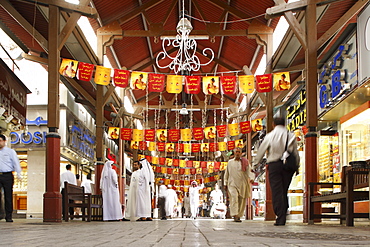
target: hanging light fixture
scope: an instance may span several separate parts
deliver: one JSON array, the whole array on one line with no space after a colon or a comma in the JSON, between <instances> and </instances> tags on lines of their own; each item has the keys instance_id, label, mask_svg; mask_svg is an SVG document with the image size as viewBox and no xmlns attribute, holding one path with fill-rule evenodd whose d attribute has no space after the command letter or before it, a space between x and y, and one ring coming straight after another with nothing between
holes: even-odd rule
<instances>
[{"instance_id":1,"label":"hanging light fixture","mask_svg":"<svg viewBox=\"0 0 370 247\"><path fill-rule=\"evenodd\" d=\"M211 48L207 48L203 49L202 54L207 57L207 52L209 52L211 56L210 60L207 63L201 64L199 58L196 54L197 48L197 42L193 39L188 37L193 28L189 20L185 18L184 7L184 1L182 1L182 17L179 22L177 26L177 34L175 39L171 41L170 38L166 37L162 40L162 47L163 51L158 54L156 58L156 63L158 67L163 69L168 68L172 70L177 74L182 71L198 71L200 68L200 66L204 66L210 64L214 58L214 53ZM167 52L165 48L172 45L175 48L179 48L175 56L171 56ZM159 63L160 60L166 59L167 57L172 61L168 64L162 67Z\"/></svg>"}]
</instances>

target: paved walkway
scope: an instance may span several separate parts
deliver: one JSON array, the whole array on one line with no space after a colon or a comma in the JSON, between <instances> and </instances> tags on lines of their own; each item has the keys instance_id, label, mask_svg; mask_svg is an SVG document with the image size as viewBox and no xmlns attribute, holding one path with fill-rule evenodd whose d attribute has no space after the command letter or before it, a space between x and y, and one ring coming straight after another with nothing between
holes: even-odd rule
<instances>
[{"instance_id":1,"label":"paved walkway","mask_svg":"<svg viewBox=\"0 0 370 247\"><path fill-rule=\"evenodd\" d=\"M296 221L289 221L286 226L273 226L273 222L267 222L262 220L244 221L238 224L229 219L225 220L215 219L176 219L164 221L156 220L149 222L85 222L78 220L60 223L43 223L41 219L15 219L13 223L6 223L4 219L0 221L0 246L124 246L137 246L141 247L152 246L170 247L175 246L250 246L254 247L265 246L370 246L370 220L355 222L356 227L348 227L340 225L338 221L330 221L313 225L309 225Z\"/></svg>"}]
</instances>

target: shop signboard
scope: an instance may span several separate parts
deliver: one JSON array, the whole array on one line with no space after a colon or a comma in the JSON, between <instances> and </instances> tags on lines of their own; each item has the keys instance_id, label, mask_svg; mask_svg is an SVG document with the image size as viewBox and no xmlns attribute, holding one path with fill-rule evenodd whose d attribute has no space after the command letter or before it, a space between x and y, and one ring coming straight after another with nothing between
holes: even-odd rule
<instances>
[{"instance_id":1,"label":"shop signboard","mask_svg":"<svg viewBox=\"0 0 370 247\"><path fill-rule=\"evenodd\" d=\"M358 49L358 53L359 57L358 62L359 77L358 79L360 83L362 83L366 81L366 79L370 79L370 71L369 67L370 61L370 5L368 5L359 16L357 22L357 27L358 45L359 45Z\"/></svg>"},{"instance_id":2,"label":"shop signboard","mask_svg":"<svg viewBox=\"0 0 370 247\"><path fill-rule=\"evenodd\" d=\"M22 125L26 125L26 106L27 108L26 97L27 93L31 93L26 87L20 80L8 67L0 58L0 106L4 108L5 112L2 114L6 114L6 117L12 116L18 119Z\"/></svg>"},{"instance_id":3,"label":"shop signboard","mask_svg":"<svg viewBox=\"0 0 370 247\"><path fill-rule=\"evenodd\" d=\"M318 114L319 114L331 108L344 97L343 96L356 87L358 82L357 75L357 64L356 60L357 58L356 37L354 34L347 42L340 45L339 46L334 54L324 65L319 72L318 87L318 95L319 99Z\"/></svg>"},{"instance_id":4,"label":"shop signboard","mask_svg":"<svg viewBox=\"0 0 370 247\"><path fill-rule=\"evenodd\" d=\"M289 131L293 131L299 127L304 125L306 121L307 116L306 107L306 92L305 90L301 90L298 95L296 99L290 104L288 105L286 109L287 127Z\"/></svg>"},{"instance_id":5,"label":"shop signboard","mask_svg":"<svg viewBox=\"0 0 370 247\"><path fill-rule=\"evenodd\" d=\"M95 152L94 148L95 146L96 138L91 131L71 114L67 114L68 128L68 147L77 153L82 157L88 159L89 161L93 161L95 157Z\"/></svg>"}]
</instances>

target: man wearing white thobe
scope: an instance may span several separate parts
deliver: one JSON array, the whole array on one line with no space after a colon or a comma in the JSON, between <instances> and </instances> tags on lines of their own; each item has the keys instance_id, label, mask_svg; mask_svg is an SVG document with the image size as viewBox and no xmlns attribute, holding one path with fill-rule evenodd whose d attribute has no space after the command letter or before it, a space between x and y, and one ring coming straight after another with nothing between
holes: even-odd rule
<instances>
[{"instance_id":1,"label":"man wearing white thobe","mask_svg":"<svg viewBox=\"0 0 370 247\"><path fill-rule=\"evenodd\" d=\"M177 205L177 196L176 191L172 189L172 185L168 185L168 188L166 192L166 198L165 203L166 213L167 217L171 218L173 216L174 212L175 205L176 207Z\"/></svg>"},{"instance_id":2,"label":"man wearing white thobe","mask_svg":"<svg viewBox=\"0 0 370 247\"><path fill-rule=\"evenodd\" d=\"M191 185L189 188L190 205L191 215L192 219L196 219L199 203L199 190L203 188L204 186L202 183L199 187L196 181L193 181L192 180Z\"/></svg>"},{"instance_id":3,"label":"man wearing white thobe","mask_svg":"<svg viewBox=\"0 0 370 247\"><path fill-rule=\"evenodd\" d=\"M230 213L233 217L235 222L241 222L240 218L244 215L245 208L247 199L251 194L251 184L254 180L254 176L251 171L249 163L246 158L241 158L242 151L240 148L236 148L234 151L235 158L228 161L228 164L225 172L224 179L224 184L229 193L230 203L229 205L230 209Z\"/></svg>"},{"instance_id":4,"label":"man wearing white thobe","mask_svg":"<svg viewBox=\"0 0 370 247\"><path fill-rule=\"evenodd\" d=\"M136 213L138 217L140 217L139 221L148 220L146 221L150 221L152 220L151 215L151 194L154 190L154 173L150 164L145 158L144 158L139 161L139 162L141 166L141 172L139 178L138 185L138 189L136 209Z\"/></svg>"},{"instance_id":5,"label":"man wearing white thobe","mask_svg":"<svg viewBox=\"0 0 370 247\"><path fill-rule=\"evenodd\" d=\"M81 186L82 187L84 187L85 193L92 193L92 189L91 184L93 184L93 183L91 179L91 174L88 174L86 178L86 180L82 181Z\"/></svg>"},{"instance_id":6,"label":"man wearing white thobe","mask_svg":"<svg viewBox=\"0 0 370 247\"><path fill-rule=\"evenodd\" d=\"M127 202L126 214L126 218L128 218L132 221L138 220L137 219L136 209L137 207L137 197L138 191L139 177L141 176L141 172L140 165L138 161L133 162L133 171L131 175L130 185Z\"/></svg>"},{"instance_id":7,"label":"man wearing white thobe","mask_svg":"<svg viewBox=\"0 0 370 247\"><path fill-rule=\"evenodd\" d=\"M190 201L189 192L186 192L186 195L183 200L184 210L185 208L184 216L188 217L186 218L190 217Z\"/></svg>"},{"instance_id":8,"label":"man wearing white thobe","mask_svg":"<svg viewBox=\"0 0 370 247\"><path fill-rule=\"evenodd\" d=\"M77 185L76 176L71 172L71 168L72 168L70 164L67 164L66 167L66 171L60 175L60 185L62 197L62 212L63 218L65 218L64 213L64 208L65 202L64 204L65 199L64 190L64 183L67 182L70 184ZM74 215L74 210L71 206L68 210L70 215ZM69 200L70 203L74 201L73 200Z\"/></svg>"},{"instance_id":9,"label":"man wearing white thobe","mask_svg":"<svg viewBox=\"0 0 370 247\"><path fill-rule=\"evenodd\" d=\"M210 194L210 198L212 205L210 213L210 217L215 217L215 212L217 208L219 210L221 202L223 205L223 194L221 190L220 191L219 187L217 183L215 186L215 188Z\"/></svg>"},{"instance_id":10,"label":"man wearing white thobe","mask_svg":"<svg viewBox=\"0 0 370 247\"><path fill-rule=\"evenodd\" d=\"M106 221L112 220L110 221L120 220L123 218L122 211L122 207L120 202L118 186L118 179L116 171L112 169L113 161L107 161L104 166L101 176L100 187L102 191L103 205L103 220Z\"/></svg>"}]
</instances>

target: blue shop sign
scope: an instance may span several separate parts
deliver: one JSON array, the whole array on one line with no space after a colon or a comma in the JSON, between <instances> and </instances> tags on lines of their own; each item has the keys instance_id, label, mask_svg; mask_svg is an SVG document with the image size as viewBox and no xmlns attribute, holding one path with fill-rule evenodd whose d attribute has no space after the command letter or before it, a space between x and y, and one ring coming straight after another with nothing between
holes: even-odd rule
<instances>
[{"instance_id":1,"label":"blue shop sign","mask_svg":"<svg viewBox=\"0 0 370 247\"><path fill-rule=\"evenodd\" d=\"M318 82L319 86L319 109L323 110L326 108L332 107L335 103L341 99L343 95L353 88L357 83L357 67L356 60L357 56L355 44L353 38L348 43L340 45L337 50L335 54L323 67L319 74L319 78Z\"/></svg>"},{"instance_id":2,"label":"blue shop sign","mask_svg":"<svg viewBox=\"0 0 370 247\"><path fill-rule=\"evenodd\" d=\"M44 131L42 132L38 131L37 131L32 133L30 132L21 133L13 132L10 133L11 144L13 145L20 144L37 144L37 145L46 143L46 132Z\"/></svg>"}]
</instances>

